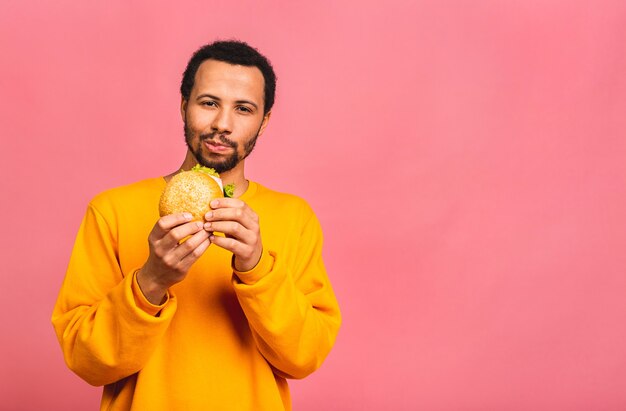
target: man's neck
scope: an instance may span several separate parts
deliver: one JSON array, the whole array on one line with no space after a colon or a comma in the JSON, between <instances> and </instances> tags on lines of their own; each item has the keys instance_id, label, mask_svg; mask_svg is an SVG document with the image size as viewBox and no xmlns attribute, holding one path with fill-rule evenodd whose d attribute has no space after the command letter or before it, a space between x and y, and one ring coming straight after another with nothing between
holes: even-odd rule
<instances>
[{"instance_id":1,"label":"man's neck","mask_svg":"<svg viewBox=\"0 0 626 411\"><path fill-rule=\"evenodd\" d=\"M224 185L234 184L235 186L233 197L238 198L248 189L249 183L244 174L244 161L242 160L236 167L226 172L220 173L220 177Z\"/></svg>"}]
</instances>

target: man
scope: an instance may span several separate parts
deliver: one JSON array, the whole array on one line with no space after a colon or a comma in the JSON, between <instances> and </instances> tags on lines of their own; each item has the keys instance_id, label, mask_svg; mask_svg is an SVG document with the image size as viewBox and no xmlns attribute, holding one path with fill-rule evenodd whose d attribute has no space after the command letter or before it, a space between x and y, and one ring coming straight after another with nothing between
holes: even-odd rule
<instances>
[{"instance_id":1,"label":"man","mask_svg":"<svg viewBox=\"0 0 626 411\"><path fill-rule=\"evenodd\" d=\"M69 368L92 385L104 385L101 410L287 410L292 408L286 378L303 378L319 367L333 345L341 321L338 307L321 258L322 237L319 223L309 206L298 197L272 191L245 178L244 162L268 124L274 99L276 78L268 60L243 42L227 41L210 44L198 50L189 61L181 86L181 111L188 150L179 171L190 169L197 164L217 169L225 184L235 183L234 197L214 200L204 222L192 221L186 213L158 217L158 200L170 176L154 178L104 192L92 199L78 234L65 279L51 318Z\"/></svg>"}]
</instances>

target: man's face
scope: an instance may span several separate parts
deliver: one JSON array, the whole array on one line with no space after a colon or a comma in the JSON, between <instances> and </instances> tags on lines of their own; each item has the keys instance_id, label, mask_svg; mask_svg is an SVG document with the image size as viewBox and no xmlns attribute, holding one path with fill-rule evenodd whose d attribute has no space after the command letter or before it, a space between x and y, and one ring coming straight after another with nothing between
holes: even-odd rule
<instances>
[{"instance_id":1,"label":"man's face","mask_svg":"<svg viewBox=\"0 0 626 411\"><path fill-rule=\"evenodd\" d=\"M207 60L200 65L195 77L195 83L188 101L182 100L181 111L185 125L185 138L189 149L194 155L199 164L213 168L219 173L231 170L251 153L258 136L265 130L270 114L263 116L264 100L264 77L258 68L235 65L213 60Z\"/></svg>"}]
</instances>

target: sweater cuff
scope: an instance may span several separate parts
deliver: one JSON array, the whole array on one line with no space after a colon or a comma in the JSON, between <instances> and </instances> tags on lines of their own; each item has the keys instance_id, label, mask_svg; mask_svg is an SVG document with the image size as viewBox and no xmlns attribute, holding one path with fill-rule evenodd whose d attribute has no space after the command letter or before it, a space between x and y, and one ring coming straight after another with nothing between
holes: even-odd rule
<instances>
[{"instance_id":1,"label":"sweater cuff","mask_svg":"<svg viewBox=\"0 0 626 411\"><path fill-rule=\"evenodd\" d=\"M275 255L271 252L264 249L260 259L256 266L248 271L239 271L235 269L233 264L233 271L235 275L239 282L248 285L252 285L259 281L265 276L271 272L274 266L275 259Z\"/></svg>"},{"instance_id":2,"label":"sweater cuff","mask_svg":"<svg viewBox=\"0 0 626 411\"><path fill-rule=\"evenodd\" d=\"M147 299L142 292L137 280L137 274L139 270L136 270L133 274L133 278L131 288L134 299L136 306L148 314L156 317L169 301L170 299L169 290L165 296L165 300L162 304L158 305L153 304L149 301Z\"/></svg>"}]
</instances>

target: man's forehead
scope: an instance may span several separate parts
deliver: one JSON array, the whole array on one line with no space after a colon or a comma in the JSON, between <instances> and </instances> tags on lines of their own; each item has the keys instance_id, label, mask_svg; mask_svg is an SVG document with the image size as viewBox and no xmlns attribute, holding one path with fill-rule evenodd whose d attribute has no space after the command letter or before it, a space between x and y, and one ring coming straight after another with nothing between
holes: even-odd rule
<instances>
[{"instance_id":1,"label":"man's forehead","mask_svg":"<svg viewBox=\"0 0 626 411\"><path fill-rule=\"evenodd\" d=\"M260 70L254 66L249 66L235 65L225 62L214 60L205 60L199 67L196 73L194 85L195 91L201 92L208 88L216 88L254 95L255 97L262 98L264 91L264 78Z\"/></svg>"}]
</instances>

